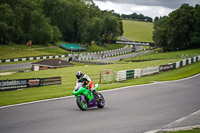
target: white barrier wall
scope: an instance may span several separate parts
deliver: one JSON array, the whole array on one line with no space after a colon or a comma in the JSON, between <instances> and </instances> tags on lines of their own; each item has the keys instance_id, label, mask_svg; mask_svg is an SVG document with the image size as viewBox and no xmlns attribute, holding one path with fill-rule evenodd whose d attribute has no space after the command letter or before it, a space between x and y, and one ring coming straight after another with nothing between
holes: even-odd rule
<instances>
[{"instance_id":1,"label":"white barrier wall","mask_svg":"<svg viewBox=\"0 0 200 133\"><path fill-rule=\"evenodd\" d=\"M8 59L4 62L10 62L10 59Z\"/></svg>"},{"instance_id":2,"label":"white barrier wall","mask_svg":"<svg viewBox=\"0 0 200 133\"><path fill-rule=\"evenodd\" d=\"M142 74L141 75L143 76L152 74L160 72L159 71L159 66L155 66L157 67L150 67L142 69Z\"/></svg>"},{"instance_id":3,"label":"white barrier wall","mask_svg":"<svg viewBox=\"0 0 200 133\"><path fill-rule=\"evenodd\" d=\"M126 80L126 70L122 70L124 71L118 71L117 74L117 81L121 81Z\"/></svg>"},{"instance_id":4,"label":"white barrier wall","mask_svg":"<svg viewBox=\"0 0 200 133\"><path fill-rule=\"evenodd\" d=\"M188 64L191 64L191 58L188 58Z\"/></svg>"},{"instance_id":5,"label":"white barrier wall","mask_svg":"<svg viewBox=\"0 0 200 133\"><path fill-rule=\"evenodd\" d=\"M184 59L183 62L183 66L187 65L186 64L186 59Z\"/></svg>"},{"instance_id":6,"label":"white barrier wall","mask_svg":"<svg viewBox=\"0 0 200 133\"><path fill-rule=\"evenodd\" d=\"M180 66L180 62L176 62L176 68L179 68Z\"/></svg>"},{"instance_id":7,"label":"white barrier wall","mask_svg":"<svg viewBox=\"0 0 200 133\"><path fill-rule=\"evenodd\" d=\"M167 63L169 64L154 67L150 67L142 69L134 69L134 77L135 78L141 77L144 76L153 74L161 72L160 71L160 67L167 67L165 68L166 70L170 69L168 70L172 69L179 68L182 66L186 66L188 61L188 64L191 64L192 63L192 59L194 63L198 61L200 61L200 55L198 55L198 56L182 60L183 61L179 61L175 63ZM118 71L117 74L117 81L121 81L126 80L132 78L133 78L133 77L130 77L131 74L128 72L126 72L131 70L124 70L122 71Z\"/></svg>"},{"instance_id":8,"label":"white barrier wall","mask_svg":"<svg viewBox=\"0 0 200 133\"><path fill-rule=\"evenodd\" d=\"M196 60L196 57L193 57L193 61L195 64Z\"/></svg>"},{"instance_id":9,"label":"white barrier wall","mask_svg":"<svg viewBox=\"0 0 200 133\"><path fill-rule=\"evenodd\" d=\"M142 77L141 76L142 69L134 69L134 78Z\"/></svg>"}]
</instances>

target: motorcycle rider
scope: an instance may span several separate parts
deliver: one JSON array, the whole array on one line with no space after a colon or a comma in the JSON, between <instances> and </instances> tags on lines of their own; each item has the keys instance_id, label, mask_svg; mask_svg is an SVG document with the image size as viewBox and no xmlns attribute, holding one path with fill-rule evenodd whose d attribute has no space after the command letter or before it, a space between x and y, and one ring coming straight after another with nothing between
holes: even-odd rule
<instances>
[{"instance_id":1,"label":"motorcycle rider","mask_svg":"<svg viewBox=\"0 0 200 133\"><path fill-rule=\"evenodd\" d=\"M77 71L76 73L77 83L80 82L84 83L82 84L84 85L88 85L90 89L93 93L94 94L96 94L97 93L95 87L95 85L88 75L84 74L80 71Z\"/></svg>"}]
</instances>

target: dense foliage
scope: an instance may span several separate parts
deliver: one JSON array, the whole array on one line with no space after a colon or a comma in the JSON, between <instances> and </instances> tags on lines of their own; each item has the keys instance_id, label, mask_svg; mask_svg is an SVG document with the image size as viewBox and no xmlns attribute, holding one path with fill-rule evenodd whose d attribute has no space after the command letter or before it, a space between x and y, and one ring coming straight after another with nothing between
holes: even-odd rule
<instances>
[{"instance_id":1,"label":"dense foliage","mask_svg":"<svg viewBox=\"0 0 200 133\"><path fill-rule=\"evenodd\" d=\"M123 14L122 13L121 18L126 19L130 19L134 20L139 21L152 22L154 20L150 17L142 15L144 14L131 13L133 14L125 15L127 14Z\"/></svg>"},{"instance_id":2,"label":"dense foliage","mask_svg":"<svg viewBox=\"0 0 200 133\"><path fill-rule=\"evenodd\" d=\"M172 51L177 50L200 47L200 5L196 5L195 7L190 6L187 4L183 4L180 8L174 11L167 16L164 17L156 20L154 23L154 28L155 30L153 34L153 39L156 44L159 47L163 47L164 51L174 50Z\"/></svg>"},{"instance_id":3,"label":"dense foliage","mask_svg":"<svg viewBox=\"0 0 200 133\"><path fill-rule=\"evenodd\" d=\"M10 42L19 43L25 43L30 40L34 43L55 43L59 40L62 39L68 42L72 42L83 43L87 45L94 41L98 42L102 39L113 39L117 37L123 33L122 22L119 16L112 12L102 11L96 6L92 0L0 0L0 43L5 44Z\"/></svg>"}]
</instances>

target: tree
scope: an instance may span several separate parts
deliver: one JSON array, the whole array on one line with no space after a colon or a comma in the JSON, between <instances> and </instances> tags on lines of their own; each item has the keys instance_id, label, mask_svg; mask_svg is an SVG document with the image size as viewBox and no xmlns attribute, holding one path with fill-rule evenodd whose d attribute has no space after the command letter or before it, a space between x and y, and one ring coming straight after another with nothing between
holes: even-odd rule
<instances>
[{"instance_id":1,"label":"tree","mask_svg":"<svg viewBox=\"0 0 200 133\"><path fill-rule=\"evenodd\" d=\"M113 16L109 14L106 14L104 20L104 27L103 34L103 38L109 40L115 39L119 36L121 32L120 29L120 25L117 17Z\"/></svg>"},{"instance_id":2,"label":"tree","mask_svg":"<svg viewBox=\"0 0 200 133\"><path fill-rule=\"evenodd\" d=\"M54 26L52 27L53 31L53 36L52 43L54 44L59 41L62 37L62 36L58 27L56 26Z\"/></svg>"},{"instance_id":3,"label":"tree","mask_svg":"<svg viewBox=\"0 0 200 133\"><path fill-rule=\"evenodd\" d=\"M31 39L29 39L36 43L43 43L52 42L53 38L53 31L52 27L49 23L49 20L42 14L41 14L36 10L31 13L32 22L31 20L30 35Z\"/></svg>"},{"instance_id":4,"label":"tree","mask_svg":"<svg viewBox=\"0 0 200 133\"><path fill-rule=\"evenodd\" d=\"M13 36L14 28L14 23L12 19L14 15L14 13L10 6L11 5L6 4L2 4L1 6L0 4L0 13L1 11L0 16L0 43L7 43L10 41L12 34Z\"/></svg>"},{"instance_id":5,"label":"tree","mask_svg":"<svg viewBox=\"0 0 200 133\"><path fill-rule=\"evenodd\" d=\"M119 35L123 33L122 22L119 18L119 14L114 13L114 11L108 12L101 11L94 3L93 0L0 0L0 43L6 43L13 42L23 44L30 40L34 43L56 43L59 39L63 39L69 42L80 42L91 43L91 41L100 41L105 34L109 38L115 38ZM111 18L107 18L108 15ZM110 26L107 24L113 24ZM101 29L105 29L104 31Z\"/></svg>"},{"instance_id":6,"label":"tree","mask_svg":"<svg viewBox=\"0 0 200 133\"><path fill-rule=\"evenodd\" d=\"M153 34L153 39L157 46L162 47L166 50L176 50L187 49L196 46L200 42L199 35L200 35L199 31L199 21L200 16L199 13L199 7L200 6L196 5L195 9L187 4L183 4L180 8L170 13L168 17L161 18L158 20L154 22L154 28L155 30Z\"/></svg>"},{"instance_id":7,"label":"tree","mask_svg":"<svg viewBox=\"0 0 200 133\"><path fill-rule=\"evenodd\" d=\"M169 22L168 24L169 18L167 17L164 18L159 20L155 22L154 23L154 29L155 29L153 33L153 39L155 43L158 47L163 47L165 51L168 50L169 50L167 43L167 38L166 33L168 32L168 28Z\"/></svg>"},{"instance_id":8,"label":"tree","mask_svg":"<svg viewBox=\"0 0 200 133\"><path fill-rule=\"evenodd\" d=\"M86 25L84 32L81 35L81 40L82 42L87 44L88 42L89 44L90 45L92 41L99 42L101 38L101 34L103 29L103 22L100 18L96 17L93 17L95 18L91 18L93 19L87 23L87 27Z\"/></svg>"},{"instance_id":9,"label":"tree","mask_svg":"<svg viewBox=\"0 0 200 133\"><path fill-rule=\"evenodd\" d=\"M169 45L171 46L171 50L182 49L189 48L191 43L190 40L190 34L192 30L192 26L194 23L194 19L191 12L192 11L192 7L187 4L183 4L179 9L173 12L169 15L170 19L170 26L169 28L170 32L170 36L169 36L172 41L171 41Z\"/></svg>"},{"instance_id":10,"label":"tree","mask_svg":"<svg viewBox=\"0 0 200 133\"><path fill-rule=\"evenodd\" d=\"M196 48L194 47L200 47L200 5L196 5L192 12L195 20L195 24L194 22L192 29L194 30L191 32L191 39L192 47Z\"/></svg>"},{"instance_id":11,"label":"tree","mask_svg":"<svg viewBox=\"0 0 200 133\"><path fill-rule=\"evenodd\" d=\"M142 14L133 13L128 15L123 14L122 13L121 18L126 19L132 19L138 21L152 22L153 20L151 17L145 16Z\"/></svg>"},{"instance_id":12,"label":"tree","mask_svg":"<svg viewBox=\"0 0 200 133\"><path fill-rule=\"evenodd\" d=\"M159 17L156 16L154 20L154 22L160 19L159 18Z\"/></svg>"}]
</instances>

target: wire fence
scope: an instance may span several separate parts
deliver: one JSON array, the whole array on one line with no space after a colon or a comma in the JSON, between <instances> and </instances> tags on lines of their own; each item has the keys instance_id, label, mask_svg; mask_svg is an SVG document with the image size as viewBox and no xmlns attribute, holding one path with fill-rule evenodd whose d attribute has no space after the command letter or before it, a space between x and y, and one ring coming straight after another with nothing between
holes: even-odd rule
<instances>
[{"instance_id":1,"label":"wire fence","mask_svg":"<svg viewBox=\"0 0 200 133\"><path fill-rule=\"evenodd\" d=\"M112 70L104 69L106 70L102 70L100 73L89 75L95 84L96 83L100 83L98 84L113 82L115 81L115 72Z\"/></svg>"}]
</instances>

